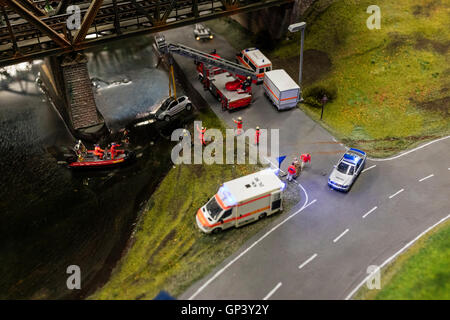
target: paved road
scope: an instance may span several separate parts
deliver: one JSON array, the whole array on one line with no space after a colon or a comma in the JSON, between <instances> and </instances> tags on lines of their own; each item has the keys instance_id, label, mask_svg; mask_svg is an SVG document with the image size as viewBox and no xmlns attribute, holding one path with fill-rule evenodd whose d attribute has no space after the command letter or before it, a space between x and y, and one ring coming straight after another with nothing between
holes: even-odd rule
<instances>
[{"instance_id":1,"label":"paved road","mask_svg":"<svg viewBox=\"0 0 450 320\"><path fill-rule=\"evenodd\" d=\"M207 276L187 290L180 298L188 299L344 299L367 275L367 266L380 265L427 228L450 214L449 198L450 182L450 138L435 142L415 151L387 161L368 160L364 171L348 194L331 191L326 184L327 175L345 148L326 131L298 109L279 113L262 94L262 87L255 88L255 101L249 108L231 113L221 111L220 105L209 92L204 91L197 80L193 62L182 57L174 57L215 111L230 127L234 127L232 117L242 116L247 127L280 128L280 153L290 155L306 152L312 153L312 165L303 172L299 182L299 204L252 238L239 250L220 265ZM169 41L182 43L207 52L215 48L224 58L233 59L235 50L219 35L210 43L194 42L191 26L165 33Z\"/></svg>"}]
</instances>

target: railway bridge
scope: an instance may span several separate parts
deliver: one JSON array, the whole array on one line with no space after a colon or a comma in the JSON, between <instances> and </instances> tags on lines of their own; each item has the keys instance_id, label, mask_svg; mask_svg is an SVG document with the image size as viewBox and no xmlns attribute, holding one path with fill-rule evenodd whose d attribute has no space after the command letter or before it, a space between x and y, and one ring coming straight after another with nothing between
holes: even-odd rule
<instances>
[{"instance_id":1,"label":"railway bridge","mask_svg":"<svg viewBox=\"0 0 450 320\"><path fill-rule=\"evenodd\" d=\"M91 1L79 0L0 0L0 67L36 59L44 59L42 78L49 93L55 100L59 111L74 133L83 136L83 132L96 132L105 127L101 115L97 109L87 67L87 60L82 50L113 41L130 37L148 34L221 17L276 6L290 5L295 0L95 0Z\"/></svg>"}]
</instances>

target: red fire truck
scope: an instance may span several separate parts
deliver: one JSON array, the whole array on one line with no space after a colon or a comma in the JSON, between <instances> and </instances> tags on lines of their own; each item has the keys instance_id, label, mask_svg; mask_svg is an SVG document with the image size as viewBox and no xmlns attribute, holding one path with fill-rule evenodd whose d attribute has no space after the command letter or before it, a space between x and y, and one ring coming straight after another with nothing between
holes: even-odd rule
<instances>
[{"instance_id":1,"label":"red fire truck","mask_svg":"<svg viewBox=\"0 0 450 320\"><path fill-rule=\"evenodd\" d=\"M164 36L159 35L155 37L156 46L161 53L170 54L175 53L193 59L197 67L198 76L204 85L222 104L222 110L229 110L248 106L252 101L252 96L251 89L252 81L257 81L257 74L252 70L233 62L223 59L215 52L208 54L195 49L190 48L180 44L166 43Z\"/></svg>"}]
</instances>

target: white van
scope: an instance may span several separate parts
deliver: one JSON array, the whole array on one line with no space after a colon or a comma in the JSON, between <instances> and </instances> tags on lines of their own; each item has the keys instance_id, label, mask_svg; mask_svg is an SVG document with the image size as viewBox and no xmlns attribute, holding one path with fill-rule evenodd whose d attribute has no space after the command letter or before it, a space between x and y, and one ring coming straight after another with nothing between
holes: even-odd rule
<instances>
[{"instance_id":1,"label":"white van","mask_svg":"<svg viewBox=\"0 0 450 320\"><path fill-rule=\"evenodd\" d=\"M221 186L216 194L202 207L198 211L196 217L196 221L199 228L206 233L215 233L233 227L239 227L248 223L255 221L282 210L282 206L283 192L285 185L278 177L272 169L266 169L261 171L226 182Z\"/></svg>"},{"instance_id":2,"label":"white van","mask_svg":"<svg viewBox=\"0 0 450 320\"><path fill-rule=\"evenodd\" d=\"M264 88L266 96L268 97L277 108L279 110L285 109L292 108L296 106L299 100L300 96L300 88L298 84L289 76L285 70L281 69L279 70L275 70L269 71L264 74Z\"/></svg>"},{"instance_id":3,"label":"white van","mask_svg":"<svg viewBox=\"0 0 450 320\"><path fill-rule=\"evenodd\" d=\"M270 60L258 49L254 48L249 48L243 50L236 55L237 61L241 64L251 69L256 73L258 78L257 83L261 83L263 81L264 73L268 71L272 70L272 64Z\"/></svg>"}]
</instances>

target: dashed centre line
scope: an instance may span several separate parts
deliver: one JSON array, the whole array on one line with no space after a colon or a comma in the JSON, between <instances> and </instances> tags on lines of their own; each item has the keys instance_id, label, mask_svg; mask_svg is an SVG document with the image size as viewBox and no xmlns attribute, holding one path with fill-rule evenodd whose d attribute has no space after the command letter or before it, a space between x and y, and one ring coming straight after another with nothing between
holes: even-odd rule
<instances>
[{"instance_id":1,"label":"dashed centre line","mask_svg":"<svg viewBox=\"0 0 450 320\"><path fill-rule=\"evenodd\" d=\"M371 213L377 209L377 206L374 207L369 211L362 216L363 219L369 215Z\"/></svg>"},{"instance_id":2,"label":"dashed centre line","mask_svg":"<svg viewBox=\"0 0 450 320\"><path fill-rule=\"evenodd\" d=\"M366 168L363 170L361 171L363 172L367 171L377 166L375 165L370 166L372 167Z\"/></svg>"},{"instance_id":3,"label":"dashed centre line","mask_svg":"<svg viewBox=\"0 0 450 320\"><path fill-rule=\"evenodd\" d=\"M434 174L430 174L430 175L419 180L419 182L421 182L430 178L434 176Z\"/></svg>"},{"instance_id":4,"label":"dashed centre line","mask_svg":"<svg viewBox=\"0 0 450 320\"><path fill-rule=\"evenodd\" d=\"M389 196L389 199L391 199L400 193L404 191L404 189L400 189L400 190L393 194L394 195Z\"/></svg>"},{"instance_id":5,"label":"dashed centre line","mask_svg":"<svg viewBox=\"0 0 450 320\"><path fill-rule=\"evenodd\" d=\"M264 300L268 300L279 288L279 286L280 288L282 284L280 281L263 299Z\"/></svg>"},{"instance_id":6,"label":"dashed centre line","mask_svg":"<svg viewBox=\"0 0 450 320\"><path fill-rule=\"evenodd\" d=\"M298 268L301 269L314 259L317 257L317 253L316 253L313 255L300 265Z\"/></svg>"},{"instance_id":7,"label":"dashed centre line","mask_svg":"<svg viewBox=\"0 0 450 320\"><path fill-rule=\"evenodd\" d=\"M335 243L349 231L349 229L347 229L332 241L334 242Z\"/></svg>"}]
</instances>

